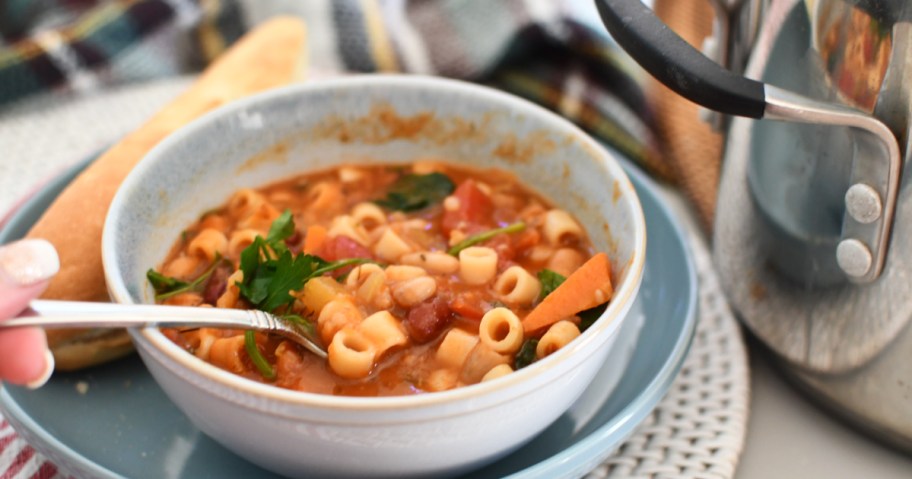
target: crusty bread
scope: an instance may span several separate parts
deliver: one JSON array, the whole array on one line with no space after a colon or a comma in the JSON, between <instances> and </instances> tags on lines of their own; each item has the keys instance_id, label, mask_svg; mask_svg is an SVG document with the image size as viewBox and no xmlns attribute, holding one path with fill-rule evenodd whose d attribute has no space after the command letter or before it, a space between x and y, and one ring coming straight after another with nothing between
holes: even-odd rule
<instances>
[{"instance_id":1,"label":"crusty bread","mask_svg":"<svg viewBox=\"0 0 912 479\"><path fill-rule=\"evenodd\" d=\"M124 138L96 160L64 190L29 232L28 237L48 239L56 248L61 260L60 271L44 294L43 298L87 301L108 301L101 256L101 236L106 213L118 187L137 162L166 136L206 112L240 97L289 83L302 78L306 64L306 30L301 20L288 17L280 17L264 23L248 33L206 69L189 89L157 113L144 125ZM124 330L82 330L48 330L48 340L59 370L71 370L89 366L121 356L132 350L129 339Z\"/></svg>"}]
</instances>

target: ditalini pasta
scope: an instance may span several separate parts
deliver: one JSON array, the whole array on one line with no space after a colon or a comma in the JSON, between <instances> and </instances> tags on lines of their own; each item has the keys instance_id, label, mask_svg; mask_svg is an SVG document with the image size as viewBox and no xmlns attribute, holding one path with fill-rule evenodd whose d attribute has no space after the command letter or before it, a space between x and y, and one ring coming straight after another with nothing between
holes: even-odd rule
<instances>
[{"instance_id":1,"label":"ditalini pasta","mask_svg":"<svg viewBox=\"0 0 912 479\"><path fill-rule=\"evenodd\" d=\"M242 189L187 228L158 269L149 269L148 276L158 302L205 307L265 309L300 327L328 350L325 361L279 336L229 329L163 330L171 340L204 361L247 378L286 388L326 394L365 396L414 394L445 390L496 379L528 366L570 343L594 320L611 297L610 266L602 253L595 253L584 229L572 215L521 185L511 174L495 170L475 171L442 163L426 162L413 165L379 166L347 165L336 169L304 175L258 189Z\"/></svg>"}]
</instances>

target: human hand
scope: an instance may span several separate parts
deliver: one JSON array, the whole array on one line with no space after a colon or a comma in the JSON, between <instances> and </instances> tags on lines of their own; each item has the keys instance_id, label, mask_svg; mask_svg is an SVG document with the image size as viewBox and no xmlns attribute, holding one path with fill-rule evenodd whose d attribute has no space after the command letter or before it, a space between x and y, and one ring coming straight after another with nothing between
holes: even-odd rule
<instances>
[{"instance_id":1,"label":"human hand","mask_svg":"<svg viewBox=\"0 0 912 479\"><path fill-rule=\"evenodd\" d=\"M49 279L59 271L59 258L53 246L45 240L30 239L16 242L0 247L0 321L14 317L27 308L30 300L38 296L47 288ZM39 328L17 328L0 332L0 380L23 385L35 389L46 383L54 369L54 359L47 345L47 341L44 331Z\"/></svg>"}]
</instances>

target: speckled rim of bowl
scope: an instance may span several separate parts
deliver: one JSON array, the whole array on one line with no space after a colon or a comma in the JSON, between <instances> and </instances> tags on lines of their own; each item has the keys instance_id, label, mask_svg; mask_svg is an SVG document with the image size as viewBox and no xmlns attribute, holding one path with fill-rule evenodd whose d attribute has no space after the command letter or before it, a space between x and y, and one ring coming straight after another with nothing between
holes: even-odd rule
<instances>
[{"instance_id":1,"label":"speckled rim of bowl","mask_svg":"<svg viewBox=\"0 0 912 479\"><path fill-rule=\"evenodd\" d=\"M574 359L574 354L596 340L604 345L617 331L620 323L636 296L642 281L646 249L646 229L643 211L633 185L617 160L600 144L571 122L548 110L518 97L487 87L456 80L416 75L361 75L316 81L274 89L229 103L206 114L167 137L148 153L123 182L113 200L106 219L102 240L102 257L109 293L115 302L133 305L113 252L117 214L124 206L125 190L139 187L143 176L154 173L156 157L168 154L170 148L195 134L217 118L237 114L259 102L277 97L298 95L343 87L354 88L361 86L404 85L470 94L537 119L546 127L579 140L610 176L620 184L623 202L632 212L634 243L632 258L628 261L625 276L602 316L578 338L541 361L492 381L427 394L379 397L348 397L289 390L250 380L221 369L187 353L165 337L158 328L131 329L134 340L146 342L178 364L210 381L232 388L240 392L291 405L353 411L384 410L406 408L415 409L438 406L472 398L485 397L497 391L520 387L530 378L548 371L560 362ZM497 403L511 399L506 395Z\"/></svg>"}]
</instances>

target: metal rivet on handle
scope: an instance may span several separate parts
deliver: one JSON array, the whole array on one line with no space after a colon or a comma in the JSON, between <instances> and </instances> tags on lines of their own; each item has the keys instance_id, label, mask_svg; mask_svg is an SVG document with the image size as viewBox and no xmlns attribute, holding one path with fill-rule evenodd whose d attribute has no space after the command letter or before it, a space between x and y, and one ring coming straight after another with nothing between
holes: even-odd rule
<instances>
[{"instance_id":1,"label":"metal rivet on handle","mask_svg":"<svg viewBox=\"0 0 912 479\"><path fill-rule=\"evenodd\" d=\"M847 239L842 241L838 244L836 252L837 262L839 266L847 275L855 277L861 277L867 274L873 263L873 257L870 251L866 245L857 239Z\"/></svg>"},{"instance_id":2,"label":"metal rivet on handle","mask_svg":"<svg viewBox=\"0 0 912 479\"><path fill-rule=\"evenodd\" d=\"M858 183L851 186L846 193L845 198L845 202L847 210L851 217L857 221L864 224L868 224L877 220L881 217L883 210L881 198L877 190L870 186L862 183Z\"/></svg>"}]
</instances>

